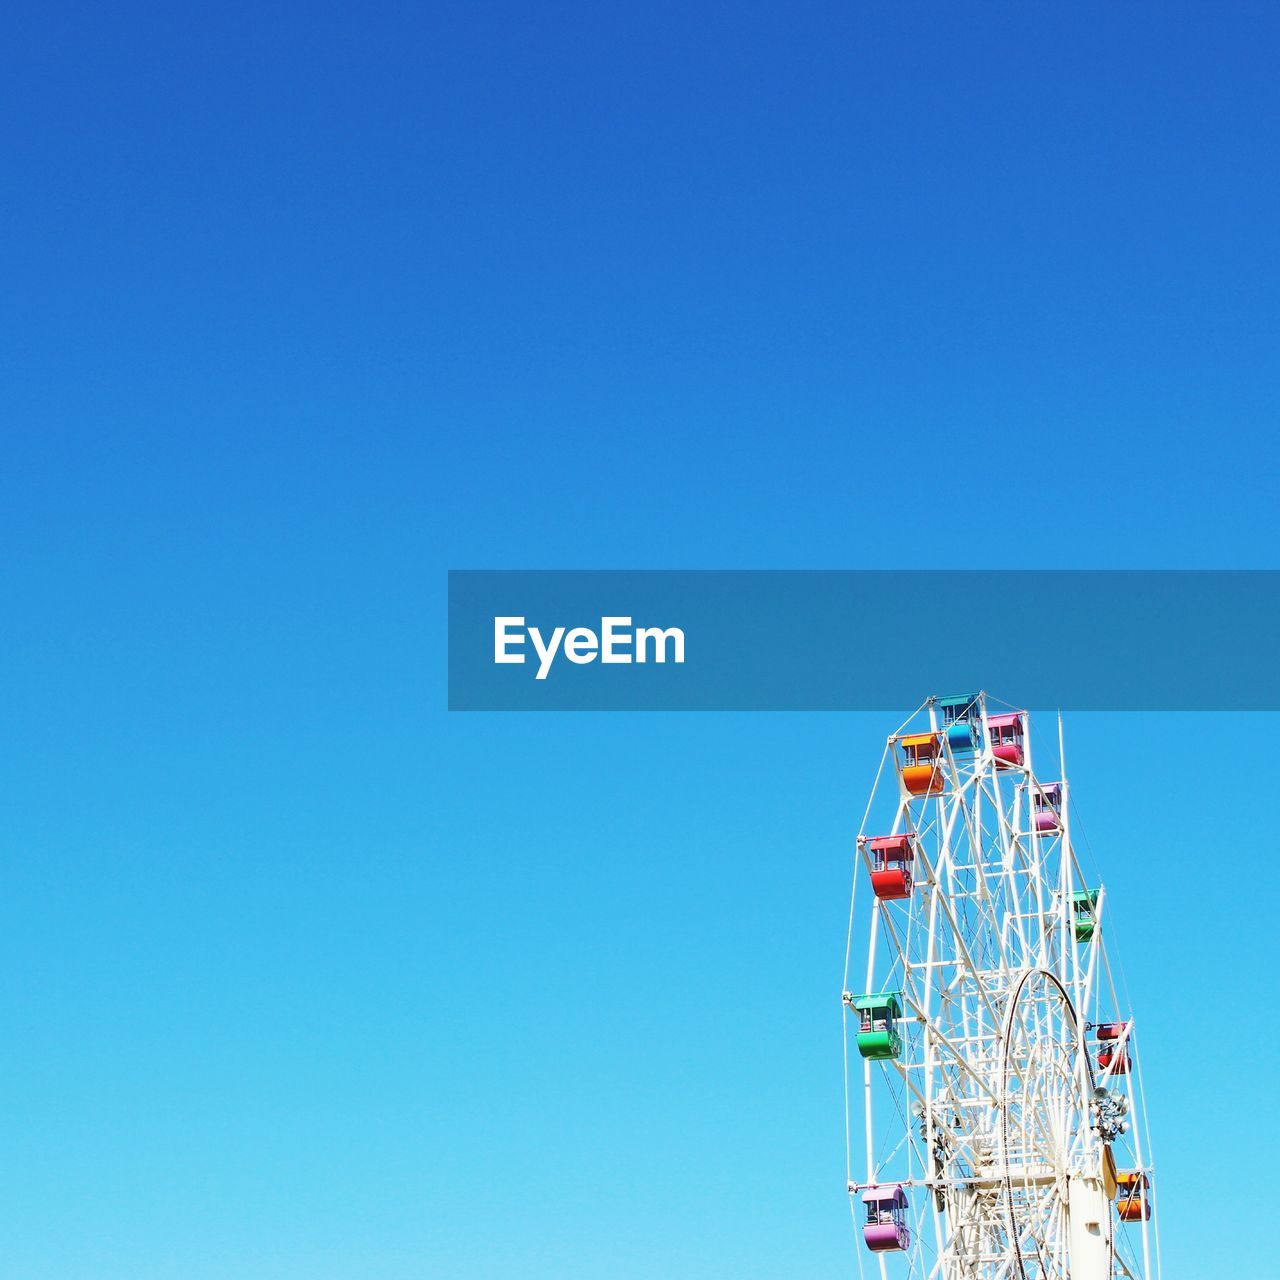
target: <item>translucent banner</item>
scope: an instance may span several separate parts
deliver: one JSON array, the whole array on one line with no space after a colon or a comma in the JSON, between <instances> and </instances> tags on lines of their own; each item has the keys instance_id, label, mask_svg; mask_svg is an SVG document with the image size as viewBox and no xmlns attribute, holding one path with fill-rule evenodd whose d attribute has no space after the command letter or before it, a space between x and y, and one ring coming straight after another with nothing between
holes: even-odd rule
<instances>
[{"instance_id":1,"label":"translucent banner","mask_svg":"<svg viewBox=\"0 0 1280 1280\"><path fill-rule=\"evenodd\" d=\"M1280 571L627 571L454 571L449 574L449 707L454 710L573 711L902 709L925 697L988 688L1006 691L1028 707L1091 710L1280 710Z\"/></svg>"}]
</instances>

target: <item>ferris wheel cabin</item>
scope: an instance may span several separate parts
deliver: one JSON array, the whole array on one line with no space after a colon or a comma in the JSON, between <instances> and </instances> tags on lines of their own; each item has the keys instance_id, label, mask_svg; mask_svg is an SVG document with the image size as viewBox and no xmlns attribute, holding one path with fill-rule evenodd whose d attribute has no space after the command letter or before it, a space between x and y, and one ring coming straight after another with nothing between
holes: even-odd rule
<instances>
[{"instance_id":1,"label":"ferris wheel cabin","mask_svg":"<svg viewBox=\"0 0 1280 1280\"><path fill-rule=\"evenodd\" d=\"M1140 1222L1149 1220L1151 1216L1151 1206L1149 1194L1150 1182L1147 1174L1139 1170L1119 1171L1116 1176L1117 1189L1116 1204L1118 1215L1123 1222Z\"/></svg>"},{"instance_id":2,"label":"ferris wheel cabin","mask_svg":"<svg viewBox=\"0 0 1280 1280\"><path fill-rule=\"evenodd\" d=\"M904 1219L908 1204L904 1188L899 1184L888 1186L873 1186L862 1193L865 1216L863 1231L865 1244L872 1252L902 1251L910 1246L910 1233Z\"/></svg>"},{"instance_id":3,"label":"ferris wheel cabin","mask_svg":"<svg viewBox=\"0 0 1280 1280\"><path fill-rule=\"evenodd\" d=\"M1034 812L1034 822L1036 830L1045 833L1055 832L1061 829L1062 783L1051 783L1037 788L1033 796Z\"/></svg>"},{"instance_id":4,"label":"ferris wheel cabin","mask_svg":"<svg viewBox=\"0 0 1280 1280\"><path fill-rule=\"evenodd\" d=\"M882 900L906 899L911 896L913 884L912 867L915 855L915 837L909 832L901 835L870 838L866 846L870 861L870 878L875 896Z\"/></svg>"},{"instance_id":5,"label":"ferris wheel cabin","mask_svg":"<svg viewBox=\"0 0 1280 1280\"><path fill-rule=\"evenodd\" d=\"M932 733L905 736L897 741L902 753L898 766L903 787L911 796L928 796L941 794L946 786L941 766L941 746L940 735Z\"/></svg>"},{"instance_id":6,"label":"ferris wheel cabin","mask_svg":"<svg viewBox=\"0 0 1280 1280\"><path fill-rule=\"evenodd\" d=\"M1024 762L1024 744L1025 734L1024 713L1017 712L988 717L987 724L992 751L997 767L1021 767Z\"/></svg>"},{"instance_id":7,"label":"ferris wheel cabin","mask_svg":"<svg viewBox=\"0 0 1280 1280\"><path fill-rule=\"evenodd\" d=\"M1086 942L1092 938L1096 927L1099 893L1098 889L1085 889L1072 893L1072 904L1074 920L1074 935L1076 942Z\"/></svg>"},{"instance_id":8,"label":"ferris wheel cabin","mask_svg":"<svg viewBox=\"0 0 1280 1280\"><path fill-rule=\"evenodd\" d=\"M1109 1070L1114 1075L1128 1074L1129 1060L1127 1049L1131 1026L1129 1021L1119 1023L1103 1024L1097 1027L1096 1034L1099 1041L1106 1042L1100 1050L1098 1058L1098 1068L1103 1071Z\"/></svg>"},{"instance_id":9,"label":"ferris wheel cabin","mask_svg":"<svg viewBox=\"0 0 1280 1280\"><path fill-rule=\"evenodd\" d=\"M896 1025L902 1014L899 994L895 992L883 992L859 996L850 1000L850 1005L859 1015L857 1046L862 1058L876 1060L896 1059L901 1051L901 1039Z\"/></svg>"},{"instance_id":10,"label":"ferris wheel cabin","mask_svg":"<svg viewBox=\"0 0 1280 1280\"><path fill-rule=\"evenodd\" d=\"M940 698L938 704L949 748L954 755L971 754L976 748L980 723L979 693Z\"/></svg>"}]
</instances>

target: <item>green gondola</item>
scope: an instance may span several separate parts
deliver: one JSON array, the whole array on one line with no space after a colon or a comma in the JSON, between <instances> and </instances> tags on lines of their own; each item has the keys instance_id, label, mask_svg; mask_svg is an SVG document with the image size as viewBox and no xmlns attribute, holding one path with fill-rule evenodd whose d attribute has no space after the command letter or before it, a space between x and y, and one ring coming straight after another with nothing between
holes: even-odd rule
<instances>
[{"instance_id":1,"label":"green gondola","mask_svg":"<svg viewBox=\"0 0 1280 1280\"><path fill-rule=\"evenodd\" d=\"M1098 889L1086 889L1072 893L1072 903L1074 915L1074 934L1076 942L1086 942L1092 938L1096 927L1096 911L1099 895Z\"/></svg>"},{"instance_id":2,"label":"green gondola","mask_svg":"<svg viewBox=\"0 0 1280 1280\"><path fill-rule=\"evenodd\" d=\"M863 1058L882 1060L896 1059L901 1051L901 1038L895 1025L902 1015L899 993L884 992L859 996L851 1001L851 1006L859 1015L858 1050Z\"/></svg>"}]
</instances>

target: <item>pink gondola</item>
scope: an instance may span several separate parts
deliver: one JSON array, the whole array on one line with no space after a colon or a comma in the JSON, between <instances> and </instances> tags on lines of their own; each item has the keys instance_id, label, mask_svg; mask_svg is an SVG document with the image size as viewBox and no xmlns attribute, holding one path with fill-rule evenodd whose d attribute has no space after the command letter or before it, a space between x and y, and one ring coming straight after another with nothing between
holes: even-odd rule
<instances>
[{"instance_id":1,"label":"pink gondola","mask_svg":"<svg viewBox=\"0 0 1280 1280\"><path fill-rule=\"evenodd\" d=\"M997 767L1022 767L1024 760L1024 716L1022 712L1018 712L989 717L987 723L993 754Z\"/></svg>"}]
</instances>

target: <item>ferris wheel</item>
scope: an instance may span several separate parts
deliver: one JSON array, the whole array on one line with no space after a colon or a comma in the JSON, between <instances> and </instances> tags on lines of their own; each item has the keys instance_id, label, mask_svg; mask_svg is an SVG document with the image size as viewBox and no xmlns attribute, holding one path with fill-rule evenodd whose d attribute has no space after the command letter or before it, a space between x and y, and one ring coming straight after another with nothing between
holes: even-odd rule
<instances>
[{"instance_id":1,"label":"ferris wheel","mask_svg":"<svg viewBox=\"0 0 1280 1280\"><path fill-rule=\"evenodd\" d=\"M843 990L848 1186L860 1247L860 1271L930 1280L1160 1280L1151 1159L1147 1140L1134 1019L1107 958L1109 924L1105 887L1087 882L1071 840L1071 811L1059 720L1051 774L1034 772L1028 714L979 694L930 699L889 737L858 837Z\"/></svg>"}]
</instances>

